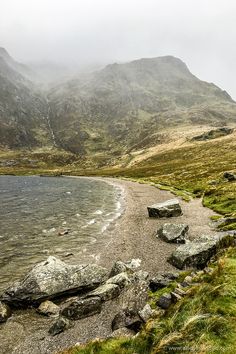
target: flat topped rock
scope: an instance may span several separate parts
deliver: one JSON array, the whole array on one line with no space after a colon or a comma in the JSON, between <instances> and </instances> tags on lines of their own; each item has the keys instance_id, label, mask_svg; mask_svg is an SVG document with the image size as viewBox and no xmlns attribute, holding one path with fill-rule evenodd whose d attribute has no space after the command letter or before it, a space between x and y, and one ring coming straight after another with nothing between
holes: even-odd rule
<instances>
[{"instance_id":1,"label":"flat topped rock","mask_svg":"<svg viewBox=\"0 0 236 354\"><path fill-rule=\"evenodd\" d=\"M28 272L22 280L15 283L4 292L1 299L16 306L25 306L37 302L41 302L44 300L54 298L58 296L65 295L81 291L93 289L108 279L108 271L104 268L93 264L81 265L69 265L54 257L50 256L47 260L36 264L32 270Z\"/></svg>"},{"instance_id":2,"label":"flat topped rock","mask_svg":"<svg viewBox=\"0 0 236 354\"><path fill-rule=\"evenodd\" d=\"M157 232L157 237L158 237L167 242L178 243L185 243L185 238L189 228L187 224L179 224L165 223Z\"/></svg>"},{"instance_id":3,"label":"flat topped rock","mask_svg":"<svg viewBox=\"0 0 236 354\"><path fill-rule=\"evenodd\" d=\"M182 210L178 199L171 199L164 202L155 204L147 207L148 211L149 217L155 217L159 218L166 217L174 217L182 215Z\"/></svg>"}]
</instances>

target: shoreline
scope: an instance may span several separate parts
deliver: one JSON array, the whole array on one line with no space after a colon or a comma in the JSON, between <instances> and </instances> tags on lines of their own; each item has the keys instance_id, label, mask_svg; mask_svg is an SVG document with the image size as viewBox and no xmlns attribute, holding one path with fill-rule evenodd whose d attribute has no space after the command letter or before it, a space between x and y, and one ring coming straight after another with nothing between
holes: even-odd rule
<instances>
[{"instance_id":1,"label":"shoreline","mask_svg":"<svg viewBox=\"0 0 236 354\"><path fill-rule=\"evenodd\" d=\"M216 234L210 226L210 217L214 212L202 206L200 199L195 199L188 203L180 200L184 215L178 217L158 219L148 217L147 206L154 203L174 198L170 192L160 190L152 186L129 181L110 178L82 177L83 178L94 178L120 187L124 191L122 196L125 205L121 216L112 223L104 233L104 237L109 241L100 251L99 259L94 259L95 263L110 269L116 260L128 261L134 258L141 259L141 269L148 272L151 278L161 272L177 270L167 262L167 258L178 245L165 243L155 237L156 230L165 222L182 223L187 223L190 228L189 236L191 240L200 233L205 234ZM54 320L53 318L46 318L36 313L34 309L16 311L13 315L5 324L1 325L0 337L3 353L43 354L56 353L79 342L84 342L97 338L103 338L111 335L111 322L121 305L118 298L104 303L101 313L75 322L73 327L54 337L49 336L47 332ZM66 263L70 263L70 259L66 259ZM14 332L14 344L12 340Z\"/></svg>"}]
</instances>

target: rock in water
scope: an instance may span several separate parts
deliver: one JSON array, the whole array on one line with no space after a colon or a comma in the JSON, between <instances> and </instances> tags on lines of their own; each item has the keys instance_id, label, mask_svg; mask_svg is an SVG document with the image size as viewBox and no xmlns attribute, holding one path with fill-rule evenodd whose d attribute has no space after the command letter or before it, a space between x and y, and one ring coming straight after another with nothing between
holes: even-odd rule
<instances>
[{"instance_id":1,"label":"rock in water","mask_svg":"<svg viewBox=\"0 0 236 354\"><path fill-rule=\"evenodd\" d=\"M189 229L189 228L187 224L177 224L165 223L157 232L157 236L164 240L164 241L172 243L185 243L185 237Z\"/></svg>"},{"instance_id":2,"label":"rock in water","mask_svg":"<svg viewBox=\"0 0 236 354\"><path fill-rule=\"evenodd\" d=\"M54 298L58 296L74 293L81 291L90 290L98 286L108 279L108 271L104 268L93 264L83 265L69 265L54 257L50 256L46 261L39 263L20 281L15 283L3 293L2 300L12 303L16 306L24 306L44 300Z\"/></svg>"},{"instance_id":3,"label":"rock in water","mask_svg":"<svg viewBox=\"0 0 236 354\"><path fill-rule=\"evenodd\" d=\"M70 319L76 320L91 316L97 313L100 313L102 308L102 301L100 297L96 296L92 297L91 297L83 299L79 299L79 298L68 301L64 304L64 307L61 312L62 316L64 316Z\"/></svg>"},{"instance_id":4,"label":"rock in water","mask_svg":"<svg viewBox=\"0 0 236 354\"><path fill-rule=\"evenodd\" d=\"M9 306L0 301L0 323L6 322L7 320L11 315L11 310Z\"/></svg>"},{"instance_id":5,"label":"rock in water","mask_svg":"<svg viewBox=\"0 0 236 354\"><path fill-rule=\"evenodd\" d=\"M178 200L179 199L170 199L172 200L168 200L162 203L158 203L148 207L147 206L149 217L155 217L159 218L166 217L174 217L182 215L182 212L180 204Z\"/></svg>"}]
</instances>

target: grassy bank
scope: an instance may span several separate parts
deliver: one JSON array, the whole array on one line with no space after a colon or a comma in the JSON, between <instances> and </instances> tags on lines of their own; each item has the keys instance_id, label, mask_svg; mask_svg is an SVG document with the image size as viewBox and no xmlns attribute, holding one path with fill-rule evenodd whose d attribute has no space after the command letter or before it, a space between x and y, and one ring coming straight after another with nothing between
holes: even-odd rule
<instances>
[{"instance_id":1,"label":"grassy bank","mask_svg":"<svg viewBox=\"0 0 236 354\"><path fill-rule=\"evenodd\" d=\"M104 341L96 341L84 346L75 347L63 352L63 354L140 354L169 353L174 352L181 353L185 352L208 353L222 354L223 353L231 354L235 353L236 334L236 308L235 304L236 286L236 249L229 249L225 255L220 258L216 264L212 265L213 271L210 275L208 274L200 275L195 278L196 284L187 288L187 295L180 301L174 305L163 315L158 315L147 323L143 329L137 337L132 339L119 338L117 339L108 339ZM152 306L155 308L155 302L153 299L158 299L163 290L152 295Z\"/></svg>"}]
</instances>

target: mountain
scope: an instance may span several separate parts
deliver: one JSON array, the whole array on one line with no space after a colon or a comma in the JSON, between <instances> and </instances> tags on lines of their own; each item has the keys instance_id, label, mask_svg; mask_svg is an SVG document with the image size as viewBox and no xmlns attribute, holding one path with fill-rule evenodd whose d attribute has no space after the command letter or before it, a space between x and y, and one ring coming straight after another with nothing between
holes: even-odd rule
<instances>
[{"instance_id":1,"label":"mountain","mask_svg":"<svg viewBox=\"0 0 236 354\"><path fill-rule=\"evenodd\" d=\"M150 59L141 59L125 64L112 64L99 71L70 81L51 90L48 96L50 102L51 112L50 119L58 144L64 148L73 152L87 155L96 154L104 158L108 154L118 156L125 152L161 143L163 130L169 127L186 124L202 124L223 125L228 122L236 122L236 104L227 93L214 85L200 80L190 73L187 67L181 60L171 56Z\"/></svg>"},{"instance_id":2,"label":"mountain","mask_svg":"<svg viewBox=\"0 0 236 354\"><path fill-rule=\"evenodd\" d=\"M47 101L34 85L26 77L22 75L22 71L27 71L26 67L14 61L4 49L0 48L0 146L12 149L23 148L32 148L43 145L51 140L48 119L48 112Z\"/></svg>"},{"instance_id":3,"label":"mountain","mask_svg":"<svg viewBox=\"0 0 236 354\"><path fill-rule=\"evenodd\" d=\"M166 131L171 128L189 125L201 125L220 126L236 122L236 104L227 93L213 84L202 81L194 76L180 59L170 56L147 59L142 59L123 64L110 64L103 69L92 73L84 74L59 84L54 84L53 88L46 90L38 86L28 79L30 71L28 67L16 62L4 49L0 48L0 145L11 149L26 148L34 149L41 146L56 147L76 154L88 160L92 158L97 165L109 164L120 156L143 149L160 144L167 138Z\"/></svg>"}]
</instances>

